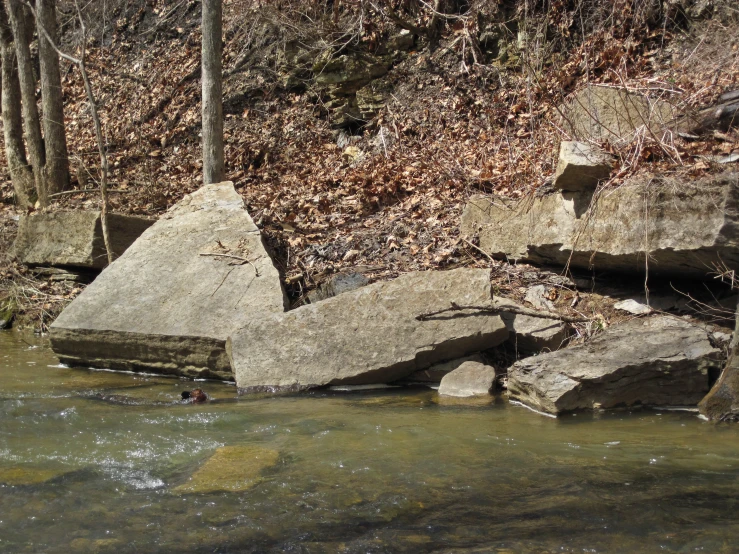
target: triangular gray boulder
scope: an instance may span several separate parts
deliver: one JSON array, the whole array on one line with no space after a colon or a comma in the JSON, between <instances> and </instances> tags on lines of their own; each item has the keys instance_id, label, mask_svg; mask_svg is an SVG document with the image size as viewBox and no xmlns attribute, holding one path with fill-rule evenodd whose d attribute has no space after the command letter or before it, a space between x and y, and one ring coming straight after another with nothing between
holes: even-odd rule
<instances>
[{"instance_id":1,"label":"triangular gray boulder","mask_svg":"<svg viewBox=\"0 0 739 554\"><path fill-rule=\"evenodd\" d=\"M142 370L196 377L229 379L233 376L224 348L226 339L233 330L267 313L284 311L285 300L278 273L264 247L259 230L245 209L243 201L230 182L204 186L175 205L155 224L144 232L136 242L63 311L51 327L51 347L63 362L76 365L129 370Z\"/></svg>"}]
</instances>

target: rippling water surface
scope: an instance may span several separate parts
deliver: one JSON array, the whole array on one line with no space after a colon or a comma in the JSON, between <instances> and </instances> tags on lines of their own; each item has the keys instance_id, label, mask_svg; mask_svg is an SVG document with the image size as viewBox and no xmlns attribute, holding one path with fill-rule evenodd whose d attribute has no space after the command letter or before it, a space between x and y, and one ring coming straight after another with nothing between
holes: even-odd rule
<instances>
[{"instance_id":1,"label":"rippling water surface","mask_svg":"<svg viewBox=\"0 0 739 554\"><path fill-rule=\"evenodd\" d=\"M470 552L739 552L739 426L708 424L687 413L654 410L549 418L500 402L473 406L439 403L434 391L405 389L357 393L318 392L302 396L238 399L234 386L210 382L201 384L216 401L203 405L178 404L179 393L193 384L175 379L63 368L47 347L29 337L0 331L0 552L295 552L299 553ZM221 446L269 454L270 463L251 472L243 490L192 492L186 486ZM242 470L211 463L225 477Z\"/></svg>"}]
</instances>

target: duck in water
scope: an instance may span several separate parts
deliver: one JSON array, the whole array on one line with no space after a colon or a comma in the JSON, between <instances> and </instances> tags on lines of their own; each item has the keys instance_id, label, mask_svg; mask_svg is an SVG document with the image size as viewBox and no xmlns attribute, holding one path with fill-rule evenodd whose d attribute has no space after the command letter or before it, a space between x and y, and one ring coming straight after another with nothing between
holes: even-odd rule
<instances>
[{"instance_id":1,"label":"duck in water","mask_svg":"<svg viewBox=\"0 0 739 554\"><path fill-rule=\"evenodd\" d=\"M199 403L206 402L209 398L207 394L203 390L198 388L191 391L183 391L181 394L182 400L192 403Z\"/></svg>"}]
</instances>

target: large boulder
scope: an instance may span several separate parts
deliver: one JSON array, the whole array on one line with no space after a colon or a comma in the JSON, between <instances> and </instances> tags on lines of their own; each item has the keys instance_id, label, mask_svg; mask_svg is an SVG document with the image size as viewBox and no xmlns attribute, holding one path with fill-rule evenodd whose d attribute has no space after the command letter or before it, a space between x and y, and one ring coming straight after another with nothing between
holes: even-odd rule
<instances>
[{"instance_id":1,"label":"large boulder","mask_svg":"<svg viewBox=\"0 0 739 554\"><path fill-rule=\"evenodd\" d=\"M61 211L50 213L45 213L21 216L19 223L18 233L14 246L14 256L25 265L34 266L53 266L101 269L108 264L104 243L99 211ZM155 220L149 218L116 214L108 214L109 235L114 257L119 257Z\"/></svg>"},{"instance_id":2,"label":"large boulder","mask_svg":"<svg viewBox=\"0 0 739 554\"><path fill-rule=\"evenodd\" d=\"M498 345L508 337L508 329L499 316L477 311L445 313L419 322L417 316L450 307L452 302L462 305L489 304L492 298L488 270L458 269L451 271L410 273L392 281L377 283L282 314L273 313L248 322L230 337L227 346L240 392L291 391L326 385L386 383L397 380L440 361L454 359Z\"/></svg>"},{"instance_id":3,"label":"large boulder","mask_svg":"<svg viewBox=\"0 0 739 554\"><path fill-rule=\"evenodd\" d=\"M480 248L495 257L545 265L558 265L619 272L643 272L684 277L703 278L717 267L739 268L739 173L728 172L694 181L682 181L644 177L632 179L617 189L595 197L591 206L589 193L555 193L522 202L509 201L503 198L476 196L469 201L462 216L461 231L464 235L479 236Z\"/></svg>"},{"instance_id":4,"label":"large boulder","mask_svg":"<svg viewBox=\"0 0 739 554\"><path fill-rule=\"evenodd\" d=\"M283 312L285 300L277 271L263 245L260 233L244 207L243 201L230 182L205 186L184 198L151 227L68 306L51 326L51 347L63 362L77 365L130 370L143 370L197 377L228 379L233 378L225 347L226 338L235 329L270 312Z\"/></svg>"},{"instance_id":5,"label":"large boulder","mask_svg":"<svg viewBox=\"0 0 739 554\"><path fill-rule=\"evenodd\" d=\"M709 372L720 366L721 351L710 344L706 331L686 321L668 315L646 319L637 319L612 327L585 344L518 361L508 371L508 389L511 399L521 402L537 410L552 414L574 411L637 405L667 405L694 406L702 399L709 387Z\"/></svg>"}]
</instances>

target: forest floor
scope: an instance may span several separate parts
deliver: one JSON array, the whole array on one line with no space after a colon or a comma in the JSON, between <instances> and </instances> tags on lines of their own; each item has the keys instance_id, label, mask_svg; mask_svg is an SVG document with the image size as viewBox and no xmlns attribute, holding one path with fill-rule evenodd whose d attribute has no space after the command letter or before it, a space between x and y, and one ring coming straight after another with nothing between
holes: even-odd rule
<instances>
[{"instance_id":1,"label":"forest floor","mask_svg":"<svg viewBox=\"0 0 739 554\"><path fill-rule=\"evenodd\" d=\"M685 111L711 105L725 91L739 89L739 34L736 19L704 18L689 25L656 27L647 25L625 32L637 17L624 8L620 23L599 27L536 69L526 57L518 65L475 62L460 40L460 28L452 21L444 28L438 49L421 43L390 69L391 99L375 118L350 131L335 129L315 90L291 91L280 87L271 53L240 66L262 24L285 24L274 11L247 11L245 2L225 1L224 93L227 179L233 181L271 247L293 305L300 305L305 294L334 273L357 269L374 280L388 279L408 271L473 265L491 268L498 292L522 301L532 269L490 260L458 233L459 215L471 194L494 193L520 198L533 195L554 172L559 141L568 138L557 123L557 106L586 85L596 83L649 92ZM200 51L199 2L126 2L88 43L88 66L97 96L111 164L111 207L114 212L158 216L201 184L199 76ZM13 204L12 187L4 160L0 159L0 296L15 295L23 322L44 330L60 310L84 288L81 284L45 281L11 259L10 249L21 213ZM668 142L642 140L618 146L604 145L620 160L607 186L617 186L635 172L685 173L696 176L723 169L705 161L705 155L739 153L739 134L736 129L691 140L673 136ZM94 188L98 173L96 145L80 74L70 66L62 69L70 156L74 172L72 189ZM47 210L98 208L99 200L94 191L59 196ZM398 32L391 22L379 18L358 42ZM608 322L617 317L604 303L579 304L579 309ZM62 22L66 47L75 48L75 28L71 18ZM549 14L553 25L563 25L570 12ZM569 306L577 292L571 289L560 297L561 306ZM356 145L359 155L347 157L343 143Z\"/></svg>"}]
</instances>

